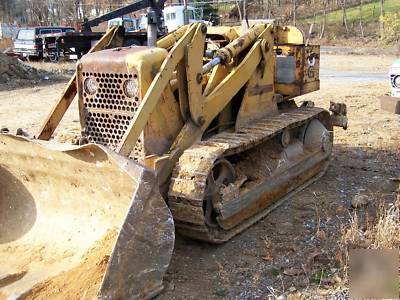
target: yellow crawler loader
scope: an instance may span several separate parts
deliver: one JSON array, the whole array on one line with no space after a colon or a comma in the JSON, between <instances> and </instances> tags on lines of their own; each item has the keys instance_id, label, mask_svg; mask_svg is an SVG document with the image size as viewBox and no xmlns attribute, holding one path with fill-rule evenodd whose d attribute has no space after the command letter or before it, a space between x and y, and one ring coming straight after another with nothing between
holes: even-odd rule
<instances>
[{"instance_id":1,"label":"yellow crawler loader","mask_svg":"<svg viewBox=\"0 0 400 300\"><path fill-rule=\"evenodd\" d=\"M156 45L123 47L123 41L118 28L112 28L94 48L77 63L76 73L36 136L32 138L7 134L0 134L0 299L49 299L53 298L74 299L149 299L161 292L163 277L168 267L174 246L175 231L192 238L213 243L224 243L262 218L283 201L324 174L329 162L333 143L333 126L343 126L346 121L343 105L332 105L332 113L309 102L296 103L293 98L319 89L319 46L305 45L303 34L295 27L257 24L246 30L233 27L208 27L200 22L183 26L156 41ZM75 144L58 144L51 137L77 93L82 132Z\"/></svg>"}]
</instances>

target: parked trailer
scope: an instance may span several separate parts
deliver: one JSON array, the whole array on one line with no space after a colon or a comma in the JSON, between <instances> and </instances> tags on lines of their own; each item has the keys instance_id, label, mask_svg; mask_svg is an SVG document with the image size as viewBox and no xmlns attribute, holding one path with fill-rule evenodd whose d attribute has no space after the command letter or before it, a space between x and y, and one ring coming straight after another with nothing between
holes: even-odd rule
<instances>
[{"instance_id":1,"label":"parked trailer","mask_svg":"<svg viewBox=\"0 0 400 300\"><path fill-rule=\"evenodd\" d=\"M63 33L43 35L44 43L44 57L54 62L63 59L67 60L72 59L79 59L90 50L93 45L106 33L103 32L67 32ZM131 32L125 32L124 37L124 46L139 45L146 45L147 33L146 31L135 31Z\"/></svg>"},{"instance_id":2,"label":"parked trailer","mask_svg":"<svg viewBox=\"0 0 400 300\"><path fill-rule=\"evenodd\" d=\"M90 50L94 42L99 40L105 33L99 32L65 32L63 33L51 34L43 35L42 37L44 41L44 58L48 58L52 61L57 61L61 58L68 59L79 59Z\"/></svg>"}]
</instances>

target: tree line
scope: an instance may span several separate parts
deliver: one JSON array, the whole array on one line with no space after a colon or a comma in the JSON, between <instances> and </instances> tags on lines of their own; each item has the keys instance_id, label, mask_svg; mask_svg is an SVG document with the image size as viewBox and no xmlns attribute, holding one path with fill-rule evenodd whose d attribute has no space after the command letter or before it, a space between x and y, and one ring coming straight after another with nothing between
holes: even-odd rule
<instances>
[{"instance_id":1,"label":"tree line","mask_svg":"<svg viewBox=\"0 0 400 300\"><path fill-rule=\"evenodd\" d=\"M122 0L0 0L0 21L7 23L11 23L16 22L20 24L54 25L65 23L69 23L70 24L80 22L86 17L89 17L101 14L123 6L128 1Z\"/></svg>"},{"instance_id":2,"label":"tree line","mask_svg":"<svg viewBox=\"0 0 400 300\"><path fill-rule=\"evenodd\" d=\"M243 19L245 15L249 18L267 18L280 20L285 23L290 23L297 25L298 20L319 15L323 16L322 23L318 24L319 28L319 36L324 36L326 25L326 14L335 10L341 10L342 14L342 26L348 33L349 29L347 18L347 9L355 6L359 6L360 12L360 17L359 24L361 35L364 36L364 31L362 15L362 9L363 5L378 0L237 0L233 1L221 0L193 0L188 3L195 1L209 6L211 5L217 9L219 14L227 14L229 18ZM90 18L94 16L102 14L132 2L134 0L0 0L0 22L11 23L15 22L22 25L73 25L83 21L86 18ZM384 0L379 0L381 5L381 14L383 17L384 13L383 7ZM167 0L167 4L173 2L183 2L183 0ZM381 23L381 30L383 30L383 20Z\"/></svg>"}]
</instances>

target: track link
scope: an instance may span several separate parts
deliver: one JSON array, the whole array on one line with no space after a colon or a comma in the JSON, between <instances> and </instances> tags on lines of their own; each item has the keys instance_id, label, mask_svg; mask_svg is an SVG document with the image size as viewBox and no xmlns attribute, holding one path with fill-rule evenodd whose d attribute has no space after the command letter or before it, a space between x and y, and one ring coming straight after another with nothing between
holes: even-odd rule
<instances>
[{"instance_id":1,"label":"track link","mask_svg":"<svg viewBox=\"0 0 400 300\"><path fill-rule=\"evenodd\" d=\"M229 230L211 227L206 224L204 199L206 195L207 183L207 178L215 163L219 159L248 150L275 137L286 129L292 129L304 125L314 119L320 119L331 132L332 128L329 113L321 108L305 107L262 119L235 132L222 132L209 139L200 142L185 151L180 158L178 163L173 172L169 192L169 206L173 215L178 231L189 237L215 243L221 243L231 238L256 222L289 197L320 177L324 172L327 166L327 161L318 175L314 177L274 203L251 217L245 219L237 226Z\"/></svg>"}]
</instances>

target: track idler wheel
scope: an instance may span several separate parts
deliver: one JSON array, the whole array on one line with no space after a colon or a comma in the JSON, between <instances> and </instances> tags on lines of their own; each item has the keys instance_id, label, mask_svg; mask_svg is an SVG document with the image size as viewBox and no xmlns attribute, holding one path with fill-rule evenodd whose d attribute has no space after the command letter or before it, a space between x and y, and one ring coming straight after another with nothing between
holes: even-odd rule
<instances>
[{"instance_id":1,"label":"track idler wheel","mask_svg":"<svg viewBox=\"0 0 400 300\"><path fill-rule=\"evenodd\" d=\"M224 159L220 159L215 162L213 167L207 178L207 187L205 205L205 216L206 224L211 227L217 227L218 225L216 221L215 210L220 202L221 197L219 192L222 186L226 186L232 183L236 180L236 173L234 168L228 160Z\"/></svg>"}]
</instances>

